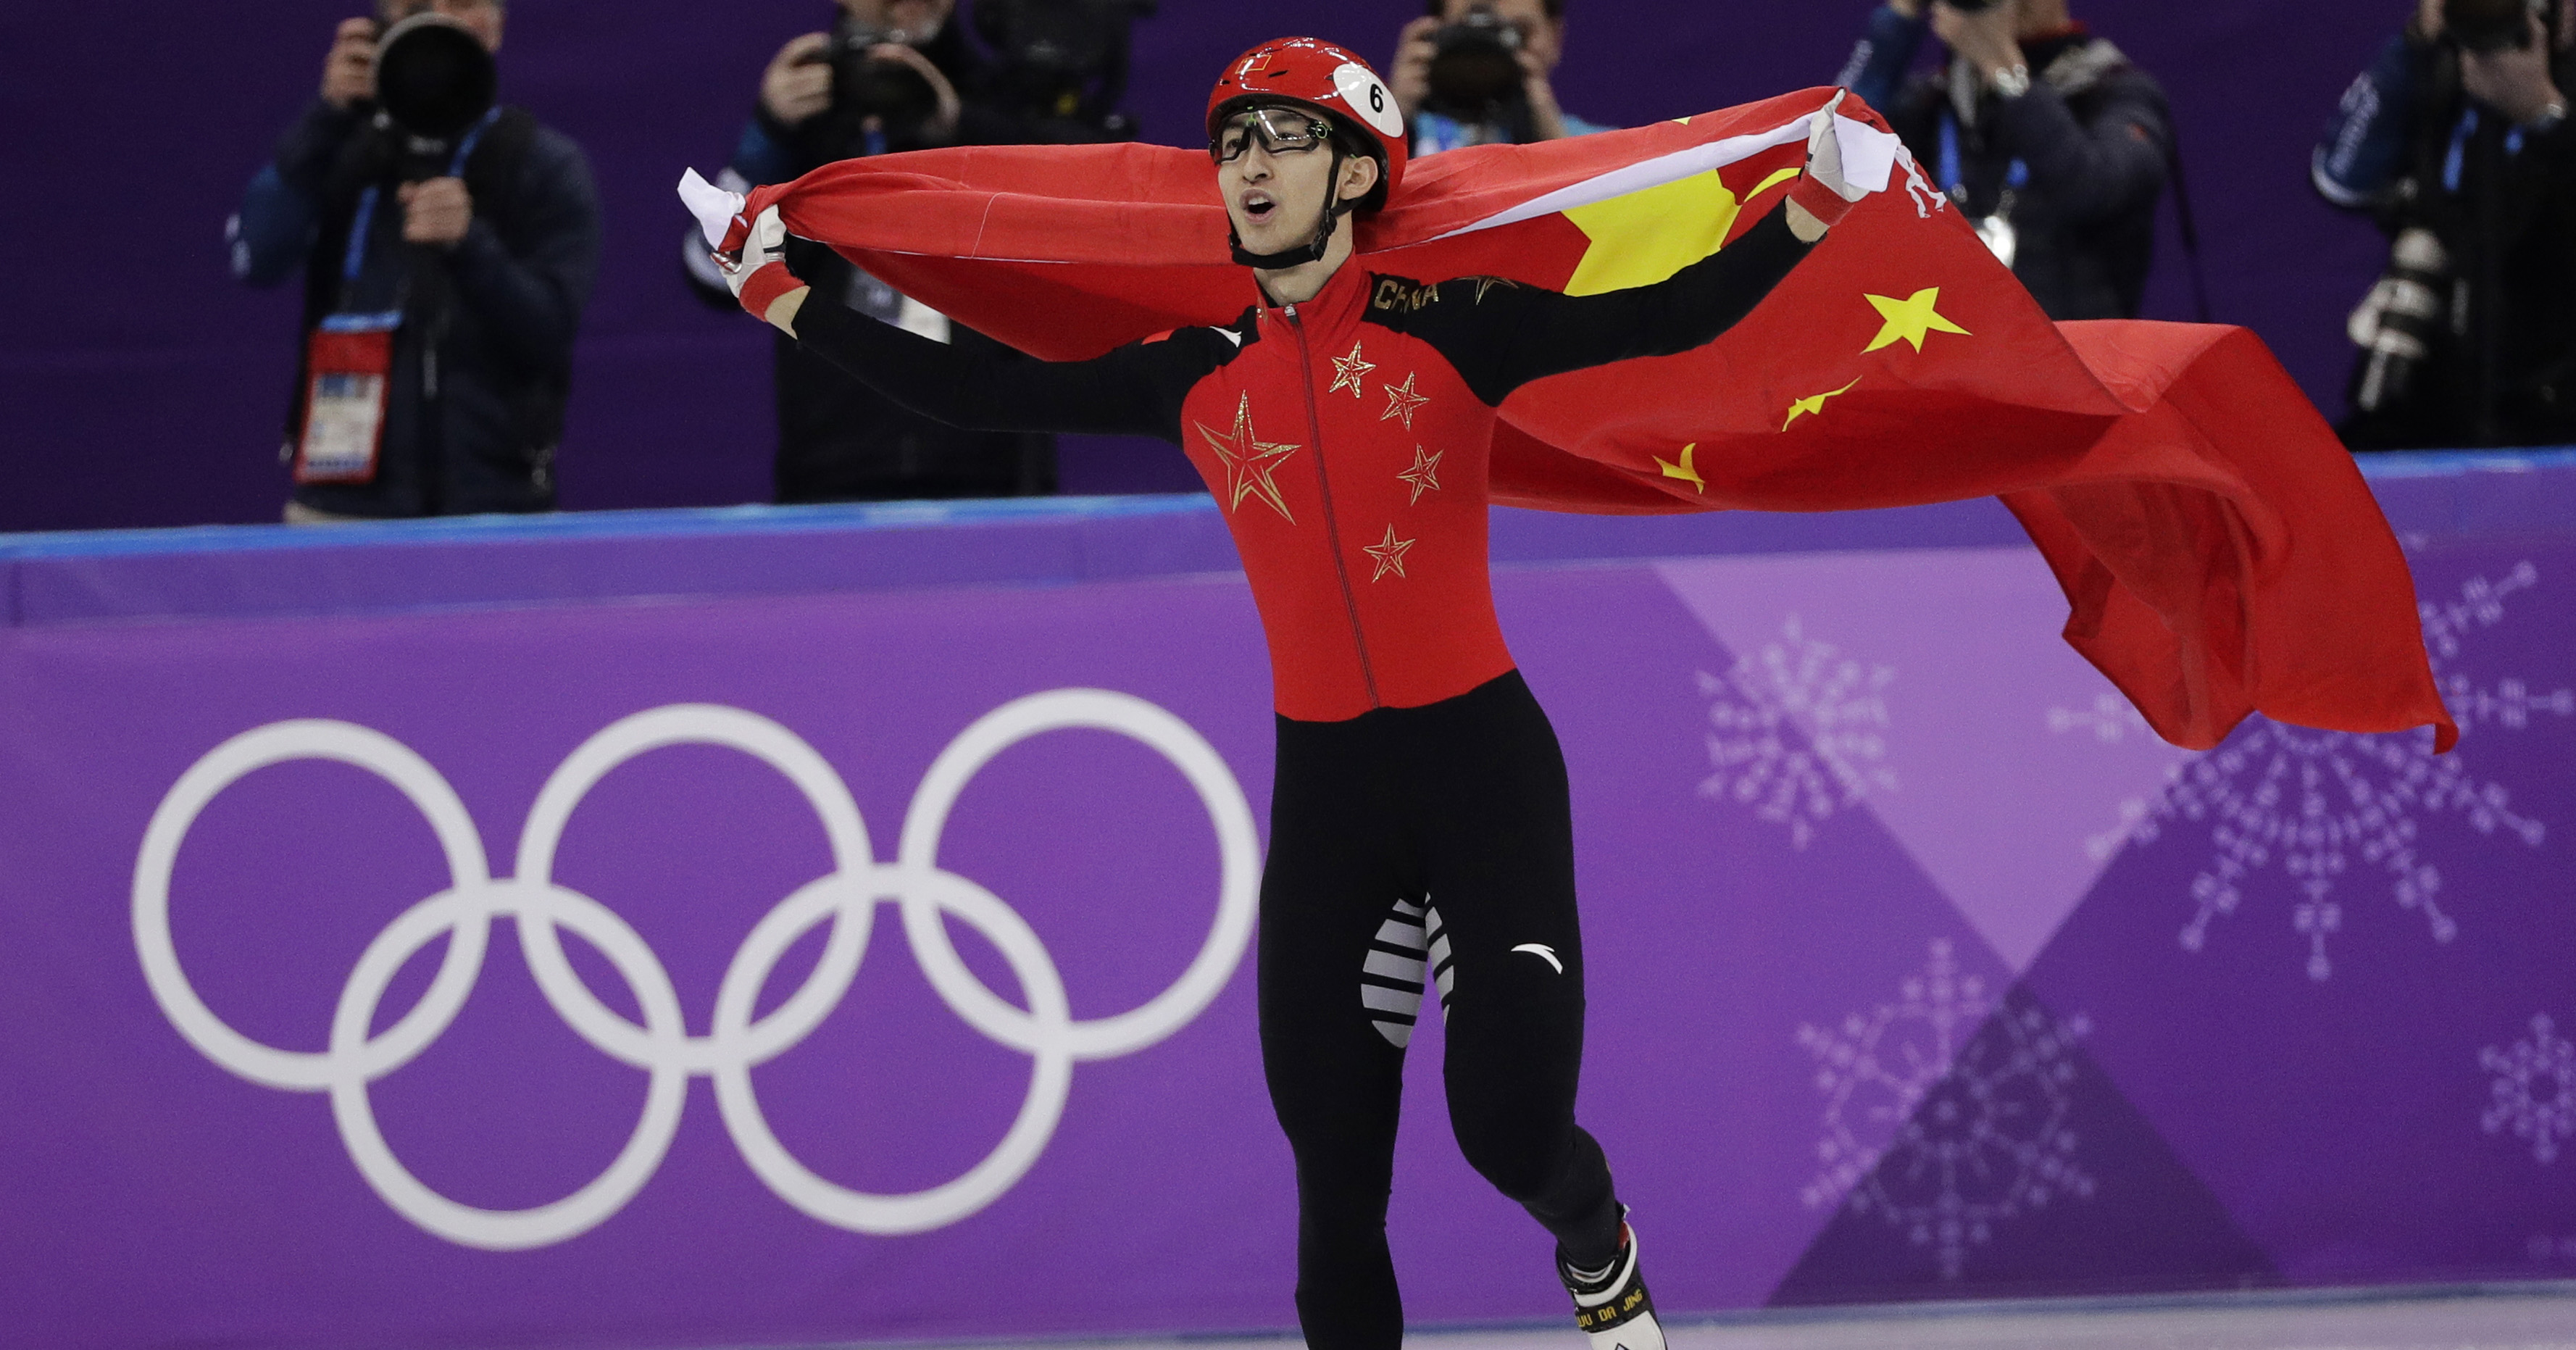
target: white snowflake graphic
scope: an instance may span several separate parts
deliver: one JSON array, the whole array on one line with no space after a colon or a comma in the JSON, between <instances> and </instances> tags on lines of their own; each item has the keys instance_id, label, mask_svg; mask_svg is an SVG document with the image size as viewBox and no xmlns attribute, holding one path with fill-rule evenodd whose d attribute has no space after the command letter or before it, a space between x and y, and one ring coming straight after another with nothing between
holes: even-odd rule
<instances>
[{"instance_id":1,"label":"white snowflake graphic","mask_svg":"<svg viewBox=\"0 0 2576 1350\"><path fill-rule=\"evenodd\" d=\"M2034 1004L1997 1007L1977 976L1960 976L1950 943L1934 941L1926 970L1902 981L1897 999L1866 1015L1851 1013L1834 1032L1801 1025L1797 1039L1818 1061L1817 1085L1826 1097L1819 1175L1801 1191L1804 1204L1819 1209L1848 1201L1856 1212L1877 1214L1934 1254L1943 1280L1959 1279L1970 1248L1990 1242L1995 1226L2061 1198L2089 1198L2095 1185L2075 1161L2077 1137L2068 1125L2075 1042L2090 1031L2082 1014L2060 1021Z\"/></svg>"},{"instance_id":2,"label":"white snowflake graphic","mask_svg":"<svg viewBox=\"0 0 2576 1350\"><path fill-rule=\"evenodd\" d=\"M2075 710L2051 707L2046 718L2051 733L2088 732L2098 744L2120 745L2132 740L2156 740L2152 727L2126 698L2113 691L2098 694L2089 709ZM2087 857L2097 863L2105 862L2125 845L2154 807L2155 798L2147 796L2125 797L2116 807L2117 822L2107 830L2087 836L2083 844Z\"/></svg>"},{"instance_id":3,"label":"white snowflake graphic","mask_svg":"<svg viewBox=\"0 0 2576 1350\"><path fill-rule=\"evenodd\" d=\"M2491 1103L2481 1117L2482 1128L2489 1134L2509 1133L2529 1143L2537 1162L2547 1165L2558 1155L2561 1140L2576 1134L2576 1044L2556 1034L2551 1017L2537 1013L2530 1022L2531 1035L2502 1050L2490 1045L2480 1050L2480 1065L2492 1075Z\"/></svg>"},{"instance_id":4,"label":"white snowflake graphic","mask_svg":"<svg viewBox=\"0 0 2576 1350\"><path fill-rule=\"evenodd\" d=\"M2437 943L2452 939L2458 923L2440 904L2441 871L2417 849L2420 818L2457 813L2483 835L2502 831L2534 848L2543 841L2545 825L2512 812L2507 788L2471 775L2460 752L2436 757L2429 730L2392 736L2310 731L2256 717L2220 748L2177 764L2160 798L2123 802L2115 827L2086 841L2095 858L2106 858L2130 839L2151 844L2178 821L2210 822L2213 855L2190 887L2196 912L2178 936L2186 950L2201 950L2214 919L2237 911L2248 879L2277 861L2299 893L2291 922L2309 943L2307 973L2320 982L2332 974L2327 940L2343 926L2345 910L2333 896L2339 876L2359 864L2386 873L2399 906L2420 913ZM2465 735L2481 725L2523 731L2539 714L2576 715L2576 690L2537 693L2520 678L2485 685L2446 667L2461 652L2465 635L2503 622L2507 597L2538 584L2537 570L2526 560L2499 582L2481 576L2463 584L2458 600L2420 605L2427 652L2444 698ZM2089 711L2049 710L2053 732L2087 731L2107 743L2145 732L2143 720L2113 695L2103 695Z\"/></svg>"},{"instance_id":5,"label":"white snowflake graphic","mask_svg":"<svg viewBox=\"0 0 2576 1350\"><path fill-rule=\"evenodd\" d=\"M1701 694L1711 700L1707 746L1714 773L1700 784L1701 795L1752 805L1760 819L1788 826L1794 847L1804 849L1824 820L1863 801L1870 793L1895 790L1895 772L1883 763L1889 719L1885 690L1895 676L1894 667L1845 658L1835 646L1806 637L1795 614L1784 622L1782 639L1738 660L1724 678L1697 672Z\"/></svg>"}]
</instances>

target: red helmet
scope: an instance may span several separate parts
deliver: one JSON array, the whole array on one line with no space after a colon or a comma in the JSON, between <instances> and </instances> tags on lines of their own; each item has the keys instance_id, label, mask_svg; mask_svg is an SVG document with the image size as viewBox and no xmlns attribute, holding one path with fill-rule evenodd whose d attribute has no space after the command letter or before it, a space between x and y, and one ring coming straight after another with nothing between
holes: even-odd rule
<instances>
[{"instance_id":1,"label":"red helmet","mask_svg":"<svg viewBox=\"0 0 2576 1350\"><path fill-rule=\"evenodd\" d=\"M1210 95L1206 122L1211 139L1223 117L1243 106L1270 101L1290 102L1316 108L1378 147L1384 192L1391 194L1401 179L1407 157L1404 117L1382 79L1367 62L1343 48L1313 38L1286 38L1263 43L1228 65Z\"/></svg>"}]
</instances>

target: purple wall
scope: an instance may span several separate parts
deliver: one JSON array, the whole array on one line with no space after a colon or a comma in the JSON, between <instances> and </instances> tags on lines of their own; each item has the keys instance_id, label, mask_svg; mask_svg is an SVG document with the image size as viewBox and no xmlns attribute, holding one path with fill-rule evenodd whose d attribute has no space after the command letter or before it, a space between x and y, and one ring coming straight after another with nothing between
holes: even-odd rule
<instances>
[{"instance_id":1,"label":"purple wall","mask_svg":"<svg viewBox=\"0 0 2576 1350\"><path fill-rule=\"evenodd\" d=\"M1206 498L866 510L827 508L0 540L0 628L0 1350L129 1350L170 1345L647 1347L1171 1335L1291 1325L1292 1169L1261 1085L1245 926L1271 764L1262 638ZM2576 1273L2576 896L2576 453L2471 462L2382 457L2371 477L2416 571L2428 648L2464 736L2318 734L2254 718L2207 755L2165 747L2063 641L2064 598L1992 502L1862 515L1616 521L1498 512L1502 627L1566 746L1591 984L1581 1116L1610 1152L1674 1317L1826 1302L2552 1279ZM1412 1324L1565 1318L1542 1232L1466 1167L1441 1116L1439 1018L1413 1038L1391 1228ZM895 896L941 908L966 974L1027 1014L980 1001L907 933ZM839 947L768 919L801 898L850 903ZM1007 734L962 782L934 769L1002 708ZM530 911L568 928L564 980L523 944ZM751 988L762 1047L720 1034L725 989ZM852 1204L851 1191L935 1194L909 1215ZM616 768L575 751L615 726Z\"/></svg>"},{"instance_id":2,"label":"purple wall","mask_svg":"<svg viewBox=\"0 0 2576 1350\"><path fill-rule=\"evenodd\" d=\"M273 0L251 7L110 2L0 9L0 116L6 124L5 180L22 195L0 227L12 260L0 293L0 531L272 520L284 486L273 456L295 320L291 292L251 293L226 278L219 232L244 182L315 83L330 26L359 0ZM764 500L771 433L764 335L749 323L708 311L681 288L674 256L683 222L669 187L684 164L713 168L725 157L768 52L829 13L825 0L762 0L721 6L660 0L527 0L517 7L503 57L505 92L585 144L606 201L607 256L583 340L562 472L564 504L582 509ZM2190 161L2219 318L2258 329L2322 404L2337 406L2345 360L2340 316L2375 274L2375 232L2318 204L2304 183L2308 147L2337 94L2408 8L2402 1L2236 0L2180 7L2139 0L2084 0L2076 8L2168 83ZM1566 106L1599 121L1635 122L1744 101L1831 77L1863 18L1863 0L1795 5L1576 2L1560 84ZM1255 9L1171 0L1139 31L1136 109L1150 138L1186 143L1212 70L1271 31ZM1069 490L1190 485L1177 456L1125 442L1069 450ZM1403 0L1335 0L1309 9L1320 31L1380 57L1415 6ZM2167 212L2167 254L2149 294L2150 317L2181 318L2190 311Z\"/></svg>"}]
</instances>

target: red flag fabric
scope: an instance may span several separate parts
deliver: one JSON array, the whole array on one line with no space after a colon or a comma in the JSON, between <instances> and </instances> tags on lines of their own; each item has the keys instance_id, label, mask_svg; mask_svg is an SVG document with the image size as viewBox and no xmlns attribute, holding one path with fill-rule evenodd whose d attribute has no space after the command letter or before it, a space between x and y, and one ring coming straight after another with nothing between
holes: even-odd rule
<instances>
[{"instance_id":1,"label":"red flag fabric","mask_svg":"<svg viewBox=\"0 0 2576 1350\"><path fill-rule=\"evenodd\" d=\"M2431 725L2444 751L2458 736L2429 672L2411 578L2395 540L2348 453L2256 336L2234 327L2136 322L2051 323L1913 161L1899 152L1897 167L1747 319L1702 349L1552 376L1510 396L1491 449L1495 500L1537 508L1622 514L1728 509L1825 511L1999 496L2030 533L2072 606L2064 635L2175 745L2210 748L2252 711L2314 728L2375 732ZM1250 276L1228 259L1225 216L1205 154L1159 146L957 148L845 161L751 194L746 216L777 204L790 231L825 243L919 301L1039 357L1073 360L1180 326L1229 323L1257 298ZM1814 90L1653 126L1531 145L1466 148L1419 161L1386 209L1356 222L1356 267L1421 282L1475 276L1584 294L1653 283L1708 255L1761 218L1799 177L1809 116L1836 91ZM1841 112L1884 130L1876 114L1847 98Z\"/></svg>"}]
</instances>

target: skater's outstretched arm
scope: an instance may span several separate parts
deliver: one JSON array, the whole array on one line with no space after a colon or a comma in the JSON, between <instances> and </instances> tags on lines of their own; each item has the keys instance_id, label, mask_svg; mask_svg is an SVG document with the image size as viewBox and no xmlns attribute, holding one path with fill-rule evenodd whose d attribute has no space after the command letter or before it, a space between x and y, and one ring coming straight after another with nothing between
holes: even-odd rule
<instances>
[{"instance_id":1,"label":"skater's outstretched arm","mask_svg":"<svg viewBox=\"0 0 2576 1350\"><path fill-rule=\"evenodd\" d=\"M781 252L786 233L774 207L754 224L728 280L747 308L900 406L955 427L983 431L1148 434L1178 443L1180 406L1191 386L1236 350L1212 329L1182 329L1158 341L1129 344L1087 361L1046 362L985 350L966 350L895 327L822 297L787 272Z\"/></svg>"},{"instance_id":2,"label":"skater's outstretched arm","mask_svg":"<svg viewBox=\"0 0 2576 1350\"><path fill-rule=\"evenodd\" d=\"M1572 295L1475 276L1426 288L1392 278L1400 305L1381 305L1381 318L1442 350L1480 399L1497 406L1519 386L1547 376L1642 357L1677 354L1710 343L1753 311L1863 195L1843 174L1839 136L1833 128L1840 96L1811 118L1809 158L1804 175L1782 203L1734 242L1652 284L1586 295Z\"/></svg>"},{"instance_id":3,"label":"skater's outstretched arm","mask_svg":"<svg viewBox=\"0 0 2576 1350\"><path fill-rule=\"evenodd\" d=\"M1087 361L1053 362L1017 358L993 351L969 351L917 335L808 293L781 326L801 343L894 401L918 413L955 426L975 430L1154 435L1178 443L1180 407L1188 389L1234 349L1211 329L1183 329L1157 342L1129 344Z\"/></svg>"}]
</instances>

